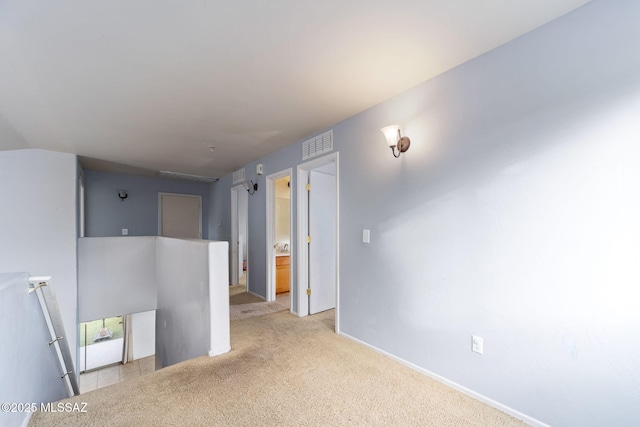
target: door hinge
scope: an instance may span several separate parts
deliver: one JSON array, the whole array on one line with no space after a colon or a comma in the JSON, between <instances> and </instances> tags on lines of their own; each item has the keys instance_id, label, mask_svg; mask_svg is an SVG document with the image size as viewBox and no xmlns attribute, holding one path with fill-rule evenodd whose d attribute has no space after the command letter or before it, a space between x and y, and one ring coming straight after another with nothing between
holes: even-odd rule
<instances>
[{"instance_id":1,"label":"door hinge","mask_svg":"<svg viewBox=\"0 0 640 427\"><path fill-rule=\"evenodd\" d=\"M306 241L307 243L311 243L311 236L307 236Z\"/></svg>"},{"instance_id":2,"label":"door hinge","mask_svg":"<svg viewBox=\"0 0 640 427\"><path fill-rule=\"evenodd\" d=\"M310 296L311 294L311 288L307 288L307 295Z\"/></svg>"},{"instance_id":3,"label":"door hinge","mask_svg":"<svg viewBox=\"0 0 640 427\"><path fill-rule=\"evenodd\" d=\"M308 183L306 185L306 190L309 191L311 190L311 185L312 184Z\"/></svg>"}]
</instances>

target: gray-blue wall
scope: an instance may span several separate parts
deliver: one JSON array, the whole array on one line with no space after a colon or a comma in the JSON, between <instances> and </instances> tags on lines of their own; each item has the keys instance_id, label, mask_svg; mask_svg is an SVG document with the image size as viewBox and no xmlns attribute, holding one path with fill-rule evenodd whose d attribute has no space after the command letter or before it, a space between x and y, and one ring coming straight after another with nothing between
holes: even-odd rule
<instances>
[{"instance_id":1,"label":"gray-blue wall","mask_svg":"<svg viewBox=\"0 0 640 427\"><path fill-rule=\"evenodd\" d=\"M79 339L77 281L77 159L75 155L36 149L0 151L0 272L26 271L33 276L52 276L52 283L63 321L74 364L79 360Z\"/></svg>"},{"instance_id":2,"label":"gray-blue wall","mask_svg":"<svg viewBox=\"0 0 640 427\"><path fill-rule=\"evenodd\" d=\"M529 420L556 426L640 425L640 368L640 312L636 307L640 252L640 146L640 57L636 41L640 40L640 3L630 0L596 1L390 100L333 126L335 147L340 153L340 331L524 415ZM250 290L265 295L265 204L264 177L257 178L262 189L249 199ZM230 235L229 200L230 176L212 186L211 232L223 239ZM302 163L300 142L246 166L249 180L256 163L264 163L265 175ZM396 123L413 140L409 152L394 160L378 129ZM484 336L484 355L471 352L471 334ZM361 244L362 228L371 229L371 244ZM297 182L293 179L292 192L294 207Z\"/></svg>"},{"instance_id":3,"label":"gray-blue wall","mask_svg":"<svg viewBox=\"0 0 640 427\"><path fill-rule=\"evenodd\" d=\"M158 193L162 192L195 195L202 196L203 239L208 239L209 200L210 184L190 181L88 170L84 170L85 190L85 237L98 237L121 236L121 228L127 228L130 236L158 236ZM128 190L128 197L123 201L117 196L120 189Z\"/></svg>"}]
</instances>

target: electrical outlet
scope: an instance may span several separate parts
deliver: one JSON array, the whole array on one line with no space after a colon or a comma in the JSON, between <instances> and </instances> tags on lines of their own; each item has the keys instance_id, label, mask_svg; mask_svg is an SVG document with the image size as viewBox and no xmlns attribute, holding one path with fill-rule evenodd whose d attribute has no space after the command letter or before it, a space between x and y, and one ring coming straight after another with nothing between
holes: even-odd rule
<instances>
[{"instance_id":1,"label":"electrical outlet","mask_svg":"<svg viewBox=\"0 0 640 427\"><path fill-rule=\"evenodd\" d=\"M483 354L483 338L478 336L472 335L472 351L481 354Z\"/></svg>"},{"instance_id":2,"label":"electrical outlet","mask_svg":"<svg viewBox=\"0 0 640 427\"><path fill-rule=\"evenodd\" d=\"M362 240L363 243L370 243L370 230L368 229L363 229Z\"/></svg>"},{"instance_id":3,"label":"electrical outlet","mask_svg":"<svg viewBox=\"0 0 640 427\"><path fill-rule=\"evenodd\" d=\"M122 228L121 232L123 236L127 236L128 234L128 229L126 228Z\"/></svg>"}]
</instances>

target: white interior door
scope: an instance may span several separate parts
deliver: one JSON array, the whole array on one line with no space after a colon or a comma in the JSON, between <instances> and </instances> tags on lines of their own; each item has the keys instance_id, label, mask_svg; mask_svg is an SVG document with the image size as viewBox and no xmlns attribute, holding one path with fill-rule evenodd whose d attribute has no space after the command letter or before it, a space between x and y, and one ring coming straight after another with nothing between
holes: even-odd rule
<instances>
[{"instance_id":1,"label":"white interior door","mask_svg":"<svg viewBox=\"0 0 640 427\"><path fill-rule=\"evenodd\" d=\"M309 315L335 308L336 304L336 241L337 237L336 210L336 188L335 165L333 163L333 175L313 170L309 172L309 181L311 185L309 193L309 235L311 239L309 246L309 287L311 291L309 298Z\"/></svg>"},{"instance_id":2,"label":"white interior door","mask_svg":"<svg viewBox=\"0 0 640 427\"><path fill-rule=\"evenodd\" d=\"M245 190L238 193L238 277L243 279L241 280L247 284L246 280L248 275L248 198L248 194ZM245 275L245 265L247 269Z\"/></svg>"},{"instance_id":3,"label":"white interior door","mask_svg":"<svg viewBox=\"0 0 640 427\"><path fill-rule=\"evenodd\" d=\"M170 194L160 193L160 214L161 220L160 235L165 237L186 238L201 238L201 200L200 196Z\"/></svg>"},{"instance_id":4,"label":"white interior door","mask_svg":"<svg viewBox=\"0 0 640 427\"><path fill-rule=\"evenodd\" d=\"M239 259L238 252L239 254L239 242L238 223L239 225L238 216L238 195L241 187L235 187L231 189L231 239L229 247L230 251L230 285L238 285Z\"/></svg>"},{"instance_id":5,"label":"white interior door","mask_svg":"<svg viewBox=\"0 0 640 427\"><path fill-rule=\"evenodd\" d=\"M248 266L249 262L248 257L248 194L242 186L236 186L231 189L231 224L230 261L231 265L230 270L231 277L230 280L232 285L244 284L248 285ZM243 263L246 259L247 263L247 270L244 272Z\"/></svg>"}]
</instances>

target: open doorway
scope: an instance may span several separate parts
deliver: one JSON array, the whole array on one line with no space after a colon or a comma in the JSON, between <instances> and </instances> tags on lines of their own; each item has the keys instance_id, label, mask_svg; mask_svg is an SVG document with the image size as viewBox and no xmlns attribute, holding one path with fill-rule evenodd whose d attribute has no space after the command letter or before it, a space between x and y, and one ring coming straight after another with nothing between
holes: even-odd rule
<instances>
[{"instance_id":1,"label":"open doorway","mask_svg":"<svg viewBox=\"0 0 640 427\"><path fill-rule=\"evenodd\" d=\"M267 302L287 298L288 306L292 307L291 300L292 294L291 290L292 282L291 265L292 243L292 218L291 185L292 168L284 170L267 176L266 181L266 200L267 236L266 243L267 265Z\"/></svg>"},{"instance_id":2,"label":"open doorway","mask_svg":"<svg viewBox=\"0 0 640 427\"><path fill-rule=\"evenodd\" d=\"M304 316L336 308L336 332L338 332L339 320L339 251L339 193L339 181L338 152L305 163L297 166L297 234L298 238L297 255L297 299L299 316Z\"/></svg>"},{"instance_id":3,"label":"open doorway","mask_svg":"<svg viewBox=\"0 0 640 427\"><path fill-rule=\"evenodd\" d=\"M104 387L155 371L155 339L156 315L155 310L143 312L135 313L80 323L80 391L83 393Z\"/></svg>"},{"instance_id":4,"label":"open doorway","mask_svg":"<svg viewBox=\"0 0 640 427\"><path fill-rule=\"evenodd\" d=\"M80 323L80 360L81 372L86 372L116 363L120 363L122 360L124 340L123 327L123 316L116 317L106 318Z\"/></svg>"},{"instance_id":5,"label":"open doorway","mask_svg":"<svg viewBox=\"0 0 640 427\"><path fill-rule=\"evenodd\" d=\"M238 185L231 189L231 204L232 236L230 248L231 252L231 285L244 285L248 292L249 279L248 281L249 270L248 247L248 193L242 185Z\"/></svg>"}]
</instances>

